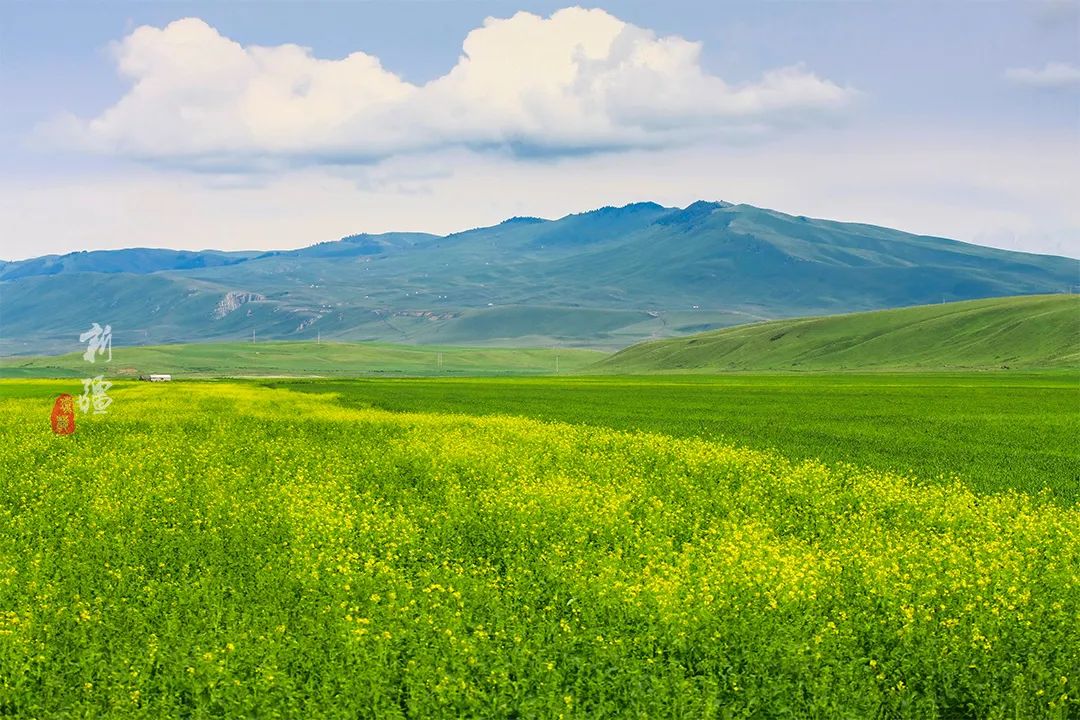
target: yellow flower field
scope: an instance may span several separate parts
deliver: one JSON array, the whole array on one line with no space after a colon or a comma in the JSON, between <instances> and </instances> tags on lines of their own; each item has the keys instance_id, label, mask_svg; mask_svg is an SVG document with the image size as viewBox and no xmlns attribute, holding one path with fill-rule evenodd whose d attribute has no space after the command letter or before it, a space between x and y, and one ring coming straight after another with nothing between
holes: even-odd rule
<instances>
[{"instance_id":1,"label":"yellow flower field","mask_svg":"<svg viewBox=\"0 0 1080 720\"><path fill-rule=\"evenodd\" d=\"M47 421L55 384L24 382L0 406L0 714L21 717L359 717L1076 718L1080 710L1080 510L1019 493L978 495L960 485L927 485L853 466L829 466L701 441L511 418L392 413L342 408L332 398L240 384L117 385L108 415L80 417L73 437L54 437Z\"/></svg>"}]
</instances>

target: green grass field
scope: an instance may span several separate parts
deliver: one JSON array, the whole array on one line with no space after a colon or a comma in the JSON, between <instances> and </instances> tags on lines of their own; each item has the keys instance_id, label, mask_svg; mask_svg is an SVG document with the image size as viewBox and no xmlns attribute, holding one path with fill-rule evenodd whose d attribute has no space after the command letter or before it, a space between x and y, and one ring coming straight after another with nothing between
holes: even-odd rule
<instances>
[{"instance_id":1,"label":"green grass field","mask_svg":"<svg viewBox=\"0 0 1080 720\"><path fill-rule=\"evenodd\" d=\"M1080 366L1080 296L1065 294L995 298L854 314L755 323L691 336L638 344L615 354L601 362L597 370L619 374L655 372L706 372L760 370L818 371L904 369L912 370L1031 369Z\"/></svg>"},{"instance_id":2,"label":"green grass field","mask_svg":"<svg viewBox=\"0 0 1080 720\"><path fill-rule=\"evenodd\" d=\"M354 376L371 374L421 376L554 374L557 366L560 372L574 372L604 357L603 353L588 350L543 348L469 348L449 346L426 346L367 343L261 342L257 343L213 343L113 348L113 361L105 366L102 357L91 367L78 352L60 356L32 357L10 357L0 361L0 378L67 377L85 377L88 368L108 373L112 377L135 377L140 374L169 373L182 377L303 376Z\"/></svg>"},{"instance_id":3,"label":"green grass field","mask_svg":"<svg viewBox=\"0 0 1080 720\"><path fill-rule=\"evenodd\" d=\"M649 389L647 381L558 387L564 399L585 388L576 423L437 412L404 413L359 407L377 394L446 411L456 401L414 380L327 386L352 398L267 387L265 382L117 383L108 415L81 416L74 437L53 437L47 424L52 395L78 386L76 381L0 381L0 710L13 717L612 718L636 717L833 718L1075 718L1080 710L1080 509L1057 498L961 482L921 482L874 467L804 461L696 435L674 401L647 421L681 434L633 433L583 423L602 394L627 428L652 393L702 393L701 414L722 392L698 381ZM927 429L940 431L942 396L986 417L1012 408L1033 434L1061 439L1076 419L1069 382L1034 379L996 396L993 385L931 377L925 390L906 389L910 410L936 416ZM550 382L524 379L508 384L474 382L469 394L503 395L504 402L556 408ZM793 389L784 378L753 378L759 391L797 403L808 395L820 416L831 392ZM951 444L989 445L981 421L954 427ZM904 415L885 398L868 401L893 432ZM876 395L872 385L846 378L850 398ZM1022 435L1015 428L999 439L1004 448ZM858 457L860 432L845 441ZM1076 448L1053 448L1076 461Z\"/></svg>"},{"instance_id":4,"label":"green grass field","mask_svg":"<svg viewBox=\"0 0 1080 720\"><path fill-rule=\"evenodd\" d=\"M926 481L947 481L956 476L980 493L1016 489L1032 493L1046 489L1058 500L1071 503L1080 497L1080 374L1070 371L1033 373L727 375L661 377L431 380L273 381L273 385L306 392L333 393L347 406L410 412L439 412L472 415L517 415L543 420L690 437L778 452L792 458L854 463Z\"/></svg>"}]
</instances>

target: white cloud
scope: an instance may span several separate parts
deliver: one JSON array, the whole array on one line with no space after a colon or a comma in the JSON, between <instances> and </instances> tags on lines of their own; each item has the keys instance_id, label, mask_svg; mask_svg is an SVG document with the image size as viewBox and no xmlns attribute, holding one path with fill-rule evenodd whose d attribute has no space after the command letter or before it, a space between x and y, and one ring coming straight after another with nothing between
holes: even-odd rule
<instances>
[{"instance_id":1,"label":"white cloud","mask_svg":"<svg viewBox=\"0 0 1080 720\"><path fill-rule=\"evenodd\" d=\"M1005 78L1017 84L1044 89L1055 89L1080 88L1080 67L1065 62L1048 62L1042 69L1016 68L1008 69L1005 73Z\"/></svg>"},{"instance_id":2,"label":"white cloud","mask_svg":"<svg viewBox=\"0 0 1080 720\"><path fill-rule=\"evenodd\" d=\"M43 129L49 140L103 153L189 165L256 167L263 165L366 162L394 155L454 146L508 148L517 153L560 153L619 148L665 146L713 136L758 137L795 124L812 123L819 114L842 109L856 92L819 77L800 65L770 70L755 82L732 86L700 65L701 44L675 36L660 37L602 11L568 7L545 18L522 11L507 19L489 18L465 38L461 58L446 74L422 85L411 84L381 66L379 59L359 51L339 60L317 59L309 49L294 45L242 46L199 19L178 20L162 28L141 26L114 46L119 71L133 82L127 94L96 118L58 118Z\"/></svg>"}]
</instances>

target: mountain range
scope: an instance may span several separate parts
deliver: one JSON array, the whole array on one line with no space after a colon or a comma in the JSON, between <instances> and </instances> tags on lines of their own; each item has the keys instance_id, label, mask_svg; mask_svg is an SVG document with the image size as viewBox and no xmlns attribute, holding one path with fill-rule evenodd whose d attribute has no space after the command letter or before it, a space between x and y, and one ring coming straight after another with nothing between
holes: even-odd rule
<instances>
[{"instance_id":1,"label":"mountain range","mask_svg":"<svg viewBox=\"0 0 1080 720\"><path fill-rule=\"evenodd\" d=\"M1014 252L867 225L808 218L742 204L699 201L681 209L648 202L604 208L556 219L516 217L495 225L442 236L422 233L358 234L289 251L243 252L136 249L80 252L0 264L0 352L8 355L78 350L78 334L95 322L112 325L115 345L136 345L252 338L288 340L376 340L388 342L618 348L646 339L676 336L760 320L879 309L997 296L1068 292L1080 284L1080 260Z\"/></svg>"}]
</instances>

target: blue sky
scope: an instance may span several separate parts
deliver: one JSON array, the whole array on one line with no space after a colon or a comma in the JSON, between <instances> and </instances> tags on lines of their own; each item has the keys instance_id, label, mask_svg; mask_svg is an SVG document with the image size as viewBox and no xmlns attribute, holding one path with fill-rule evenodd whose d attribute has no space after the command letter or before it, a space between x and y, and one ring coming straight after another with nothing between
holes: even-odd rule
<instances>
[{"instance_id":1,"label":"blue sky","mask_svg":"<svg viewBox=\"0 0 1080 720\"><path fill-rule=\"evenodd\" d=\"M411 230L448 232L522 214L554 217L603 205L648 200L679 206L700 198L746 202L801 214L874 223L1002 247L1080 255L1080 4L1073 2L976 3L862 2L610 2L573 11L565 3L445 2L9 3L0 6L0 66L4 111L0 116L2 258L14 259L52 252L130 246L248 248L296 247L360 231Z\"/></svg>"}]
</instances>

